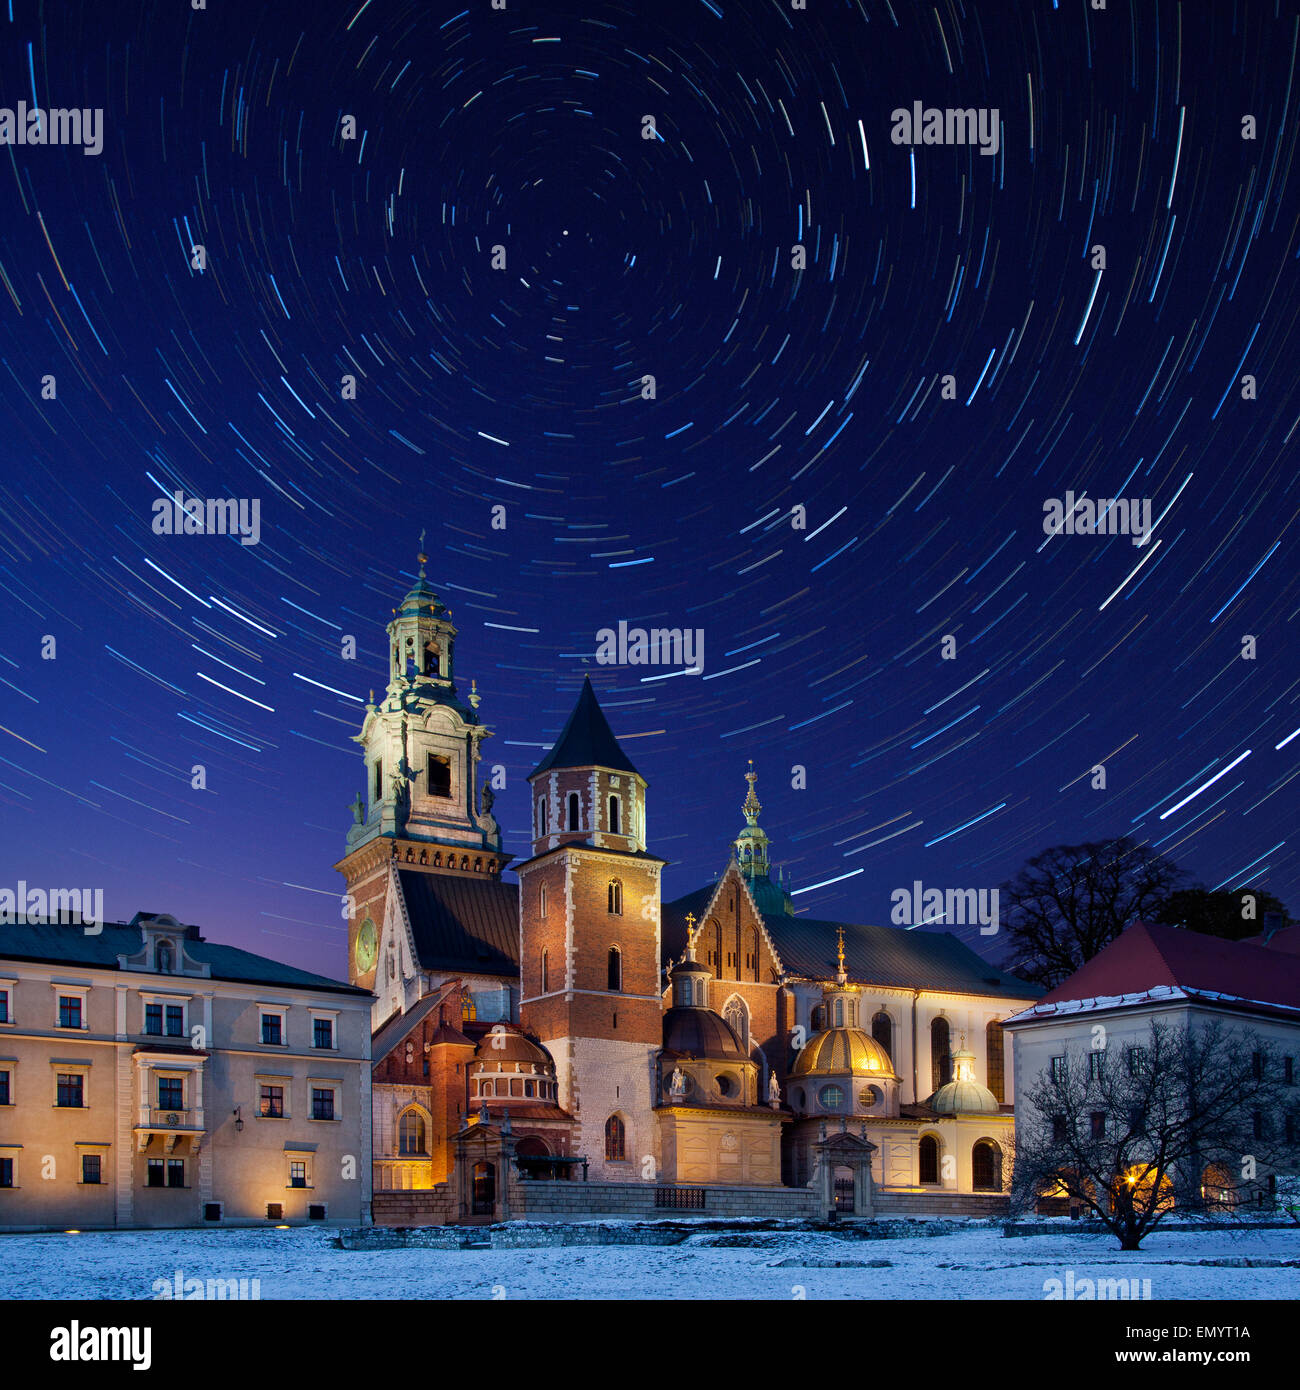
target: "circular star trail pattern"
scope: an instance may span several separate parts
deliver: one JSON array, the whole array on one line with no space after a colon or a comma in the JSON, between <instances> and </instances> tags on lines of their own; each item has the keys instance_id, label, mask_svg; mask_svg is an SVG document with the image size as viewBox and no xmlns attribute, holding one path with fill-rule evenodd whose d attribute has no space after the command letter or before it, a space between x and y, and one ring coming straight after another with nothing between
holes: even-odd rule
<instances>
[{"instance_id":1,"label":"circular star trail pattern","mask_svg":"<svg viewBox=\"0 0 1300 1390\"><path fill-rule=\"evenodd\" d=\"M1298 18L1295 6L828 3L533 5L380 4L58 7L17 0L0 13L0 103L102 110L103 149L0 146L0 363L3 884L103 886L110 917L167 909L241 944L340 975L345 969L335 861L363 771L353 735L367 691L385 682L383 623L411 580L423 528L433 581L458 622L457 682L476 678L507 785L495 803L510 853L527 854L526 774L557 733L587 672L625 748L650 781L649 847L669 859L665 897L716 875L738 826L748 758L799 912L883 923L897 886L994 887L1044 847L1127 834L1161 849L1206 886L1255 885L1297 905L1296 583ZM618 624L703 630L703 673L598 664L597 633ZM174 493L259 500L259 541L152 533L153 501ZM1153 538L1044 534L1045 502L1074 497L1151 499ZM894 144L893 111L996 108L998 147Z\"/></svg>"}]
</instances>

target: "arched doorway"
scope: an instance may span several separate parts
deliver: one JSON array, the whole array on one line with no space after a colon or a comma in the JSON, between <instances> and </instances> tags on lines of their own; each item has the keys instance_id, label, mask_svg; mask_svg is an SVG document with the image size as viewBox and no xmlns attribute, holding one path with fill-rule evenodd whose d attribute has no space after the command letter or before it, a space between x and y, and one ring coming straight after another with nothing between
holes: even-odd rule
<instances>
[{"instance_id":1,"label":"arched doorway","mask_svg":"<svg viewBox=\"0 0 1300 1390\"><path fill-rule=\"evenodd\" d=\"M982 1139L975 1143L972 1152L972 1187L975 1192L1002 1192L1002 1156L1000 1148L993 1140Z\"/></svg>"},{"instance_id":2,"label":"arched doorway","mask_svg":"<svg viewBox=\"0 0 1300 1390\"><path fill-rule=\"evenodd\" d=\"M919 1183L924 1184L937 1184L939 1180L939 1142L933 1135L926 1135L921 1138L919 1145Z\"/></svg>"},{"instance_id":3,"label":"arched doorway","mask_svg":"<svg viewBox=\"0 0 1300 1390\"><path fill-rule=\"evenodd\" d=\"M472 1216L495 1216L496 1172L494 1164L479 1160L474 1166L472 1172Z\"/></svg>"}]
</instances>

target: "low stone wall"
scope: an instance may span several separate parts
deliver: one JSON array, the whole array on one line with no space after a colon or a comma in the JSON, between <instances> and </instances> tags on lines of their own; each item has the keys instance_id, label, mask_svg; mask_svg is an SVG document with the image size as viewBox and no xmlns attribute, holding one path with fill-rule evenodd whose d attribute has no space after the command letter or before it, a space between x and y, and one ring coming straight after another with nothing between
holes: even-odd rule
<instances>
[{"instance_id":1,"label":"low stone wall","mask_svg":"<svg viewBox=\"0 0 1300 1390\"><path fill-rule=\"evenodd\" d=\"M375 1226L389 1227L441 1226L454 1220L453 1198L447 1183L429 1189L379 1190L372 1193L372 1220Z\"/></svg>"},{"instance_id":2,"label":"low stone wall","mask_svg":"<svg viewBox=\"0 0 1300 1390\"><path fill-rule=\"evenodd\" d=\"M636 1184L588 1182L561 1182L523 1179L511 1187L512 1213L524 1219L667 1218L713 1217L718 1218L757 1217L807 1218L819 1215L816 1197L808 1189L736 1187L663 1187L651 1182ZM684 1197L676 1200L699 1202L703 1205L663 1206L656 1204L656 1190L674 1193L701 1193L700 1197Z\"/></svg>"},{"instance_id":3,"label":"low stone wall","mask_svg":"<svg viewBox=\"0 0 1300 1390\"><path fill-rule=\"evenodd\" d=\"M923 1193L884 1193L877 1191L874 1196L874 1206L877 1217L914 1216L932 1216L982 1218L1008 1217L1009 1213L1009 1196L995 1194Z\"/></svg>"}]
</instances>

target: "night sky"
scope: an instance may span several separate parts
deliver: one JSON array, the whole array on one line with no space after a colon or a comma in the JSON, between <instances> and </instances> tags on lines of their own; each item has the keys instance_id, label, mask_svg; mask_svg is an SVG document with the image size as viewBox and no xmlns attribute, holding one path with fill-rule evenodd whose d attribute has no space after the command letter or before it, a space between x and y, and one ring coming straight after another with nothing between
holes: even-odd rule
<instances>
[{"instance_id":1,"label":"night sky","mask_svg":"<svg viewBox=\"0 0 1300 1390\"><path fill-rule=\"evenodd\" d=\"M412 580L424 527L432 581L458 623L457 684L476 678L508 785L495 804L512 855L527 855L527 774L562 726L586 670L626 750L649 781L649 848L669 860L665 898L710 880L725 862L753 758L773 851L810 915L886 923L897 886L994 887L1045 847L1131 833L1211 887L1252 883L1299 907L1300 736L1296 575L1300 385L1297 9L1292 5L858 0L603 4L247 3L0 3L0 105L102 108L104 149L0 146L0 885L102 886L109 919L166 910L232 943L339 976L347 971L336 862L364 774L354 734L368 689L385 686L384 623ZM619 623L703 629L703 675L596 664L596 633ZM189 497L259 499L261 540L153 534L153 501L179 488ZM1075 497L1151 499L1154 537L1044 535L1044 502ZM891 111L997 107L1000 147L892 144Z\"/></svg>"}]
</instances>

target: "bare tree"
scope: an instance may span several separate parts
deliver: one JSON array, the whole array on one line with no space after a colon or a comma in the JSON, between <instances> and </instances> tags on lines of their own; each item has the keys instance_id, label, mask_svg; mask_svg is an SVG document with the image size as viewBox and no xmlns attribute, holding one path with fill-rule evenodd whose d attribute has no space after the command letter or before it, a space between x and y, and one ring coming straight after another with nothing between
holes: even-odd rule
<instances>
[{"instance_id":1,"label":"bare tree","mask_svg":"<svg viewBox=\"0 0 1300 1390\"><path fill-rule=\"evenodd\" d=\"M1170 860L1128 837L1108 841L1051 848L1029 860L1016 877L1000 888L1004 932L1010 944L1009 970L1022 977L1051 989L1069 976L1135 921L1153 915L1183 881L1184 875Z\"/></svg>"},{"instance_id":2,"label":"bare tree","mask_svg":"<svg viewBox=\"0 0 1300 1390\"><path fill-rule=\"evenodd\" d=\"M1012 1196L1012 1211L1029 1211L1044 1195L1064 1195L1070 1203L1095 1215L1119 1240L1122 1250L1132 1250L1173 1211L1197 1217L1245 1216L1255 1204L1272 1203L1270 1175L1295 1171L1300 1159L1300 1088L1289 1084L1276 1044L1249 1030L1228 1028L1214 1020L1190 1026L1155 1021L1141 1046L1107 1047L1105 1027L1096 1026L1093 1049L1066 1049L1018 1100L1018 1144Z\"/></svg>"}]
</instances>

